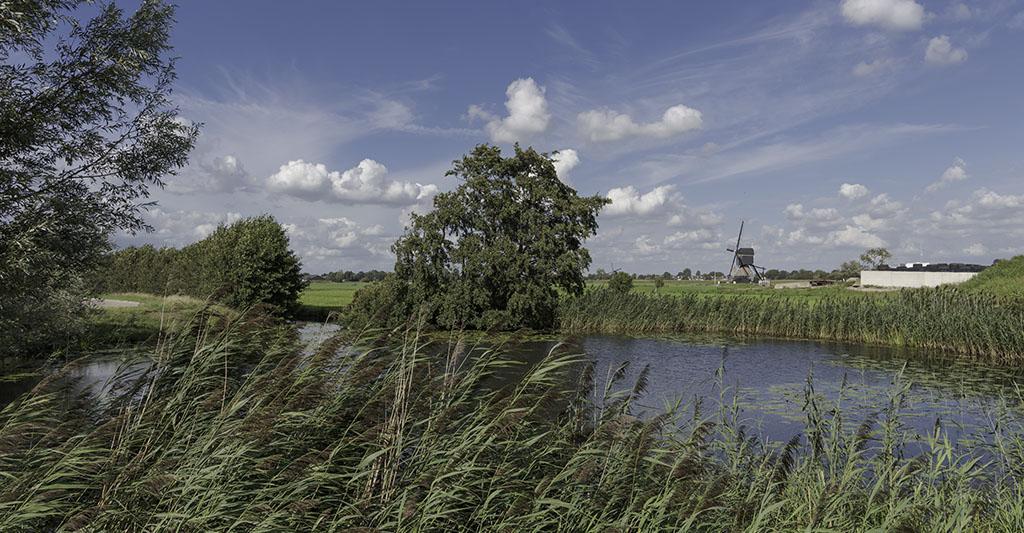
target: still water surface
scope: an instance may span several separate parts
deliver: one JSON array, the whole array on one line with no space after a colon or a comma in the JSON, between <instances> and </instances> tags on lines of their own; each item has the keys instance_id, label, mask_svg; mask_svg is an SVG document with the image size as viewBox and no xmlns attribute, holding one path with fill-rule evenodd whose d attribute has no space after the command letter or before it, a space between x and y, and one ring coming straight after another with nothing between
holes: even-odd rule
<instances>
[{"instance_id":1,"label":"still water surface","mask_svg":"<svg viewBox=\"0 0 1024 533\"><path fill-rule=\"evenodd\" d=\"M937 358L925 353L908 353L886 348L813 342L711 337L636 338L615 336L590 336L567 339L572 351L583 354L595 364L595 380L599 389L621 363L629 363L618 389L631 387L645 366L649 366L647 394L636 404L635 414L640 417L658 413L677 401L689 406L701 398L706 413L711 414L721 402L739 401L745 423L769 439L784 441L801 431L808 379L812 373L815 396L832 403L842 395L842 407L851 427L871 414L879 414L888 406L897 378L910 387L900 412L908 428L921 434L930 433L938 420L953 439L984 439L993 423L994 413L1004 407L1004 400L1017 398L1016 386L1024 383L1024 372L962 360ZM0 407L7 404L36 385L45 370L29 374L9 363L0 367ZM120 365L117 359L96 359L71 371L78 384L101 392ZM554 342L528 342L511 349L509 356L531 365L547 355ZM310 348L334 332L314 323L300 326L300 335Z\"/></svg>"}]
</instances>

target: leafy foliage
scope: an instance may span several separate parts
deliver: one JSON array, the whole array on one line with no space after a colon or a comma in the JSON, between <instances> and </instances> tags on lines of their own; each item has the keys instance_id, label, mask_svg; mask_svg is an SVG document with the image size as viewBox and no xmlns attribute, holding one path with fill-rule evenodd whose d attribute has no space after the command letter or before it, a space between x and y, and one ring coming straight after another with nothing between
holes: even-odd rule
<instances>
[{"instance_id":1,"label":"leafy foliage","mask_svg":"<svg viewBox=\"0 0 1024 533\"><path fill-rule=\"evenodd\" d=\"M104 269L98 272L98 282L104 291L187 295L205 299L211 297L232 307L240 309L259 304L266 304L286 313L293 313L298 305L298 298L306 284L301 275L301 262L289 248L289 240L283 228L270 215L240 220L229 226L220 226L208 237L180 250L147 246L123 249L111 254Z\"/></svg>"},{"instance_id":2,"label":"leafy foliage","mask_svg":"<svg viewBox=\"0 0 1024 533\"><path fill-rule=\"evenodd\" d=\"M623 272L614 272L610 278L608 283L608 287L611 291L622 294L628 293L632 290L633 284L633 277L627 273Z\"/></svg>"},{"instance_id":3,"label":"leafy foliage","mask_svg":"<svg viewBox=\"0 0 1024 533\"><path fill-rule=\"evenodd\" d=\"M419 311L429 323L451 328L468 327L494 329L527 327L541 329L553 326L559 290L578 295L584 288L583 272L592 261L582 242L597 231L597 213L607 200L599 196L579 197L573 189L559 180L549 155L516 146L512 157L502 157L500 148L481 144L469 155L455 162L448 174L464 180L454 191L435 196L431 213L413 216L405 234L392 247L397 257L393 275L387 277L380 287L362 291L352 309L356 314L400 321Z\"/></svg>"},{"instance_id":4,"label":"leafy foliage","mask_svg":"<svg viewBox=\"0 0 1024 533\"><path fill-rule=\"evenodd\" d=\"M74 331L84 311L85 275L96 265L107 246L107 237L115 230L136 231L144 227L140 213L150 188L185 164L199 129L180 120L169 98L175 62L168 58L172 8L158 1L145 1L131 17L112 4L101 5L92 21L80 22L73 13L81 2L48 0L0 2L0 330L5 341L0 344L0 353L37 350L64 341L67 332Z\"/></svg>"}]
</instances>

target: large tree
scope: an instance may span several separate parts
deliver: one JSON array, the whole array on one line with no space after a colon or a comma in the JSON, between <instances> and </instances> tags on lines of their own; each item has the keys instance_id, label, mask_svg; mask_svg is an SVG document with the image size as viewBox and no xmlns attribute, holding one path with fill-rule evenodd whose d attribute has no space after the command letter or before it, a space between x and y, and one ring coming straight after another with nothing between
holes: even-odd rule
<instances>
[{"instance_id":1,"label":"large tree","mask_svg":"<svg viewBox=\"0 0 1024 533\"><path fill-rule=\"evenodd\" d=\"M516 146L511 157L503 157L500 148L483 144L455 163L447 175L463 180L455 190L435 196L431 213L413 216L405 234L392 246L397 258L393 275L381 287L362 296L355 308L364 312L387 302L389 318L399 320L424 311L428 320L443 327L510 328L547 328L553 326L559 290L578 295L584 289L584 273L592 260L583 242L597 231L597 214L608 201L600 196L580 197L573 188L559 180L549 155Z\"/></svg>"},{"instance_id":2,"label":"large tree","mask_svg":"<svg viewBox=\"0 0 1024 533\"><path fill-rule=\"evenodd\" d=\"M70 0L0 0L0 335L9 341L0 343L0 353L51 340L54 332L73 330L74 317L80 315L85 286L83 278L106 250L109 234L119 230L132 232L145 228L142 215L150 187L163 185L161 180L185 164L198 132L197 127L179 118L169 96L175 75L168 40L174 10L163 2L146 1L130 16L114 5ZM97 13L87 22L76 17L87 11Z\"/></svg>"}]
</instances>

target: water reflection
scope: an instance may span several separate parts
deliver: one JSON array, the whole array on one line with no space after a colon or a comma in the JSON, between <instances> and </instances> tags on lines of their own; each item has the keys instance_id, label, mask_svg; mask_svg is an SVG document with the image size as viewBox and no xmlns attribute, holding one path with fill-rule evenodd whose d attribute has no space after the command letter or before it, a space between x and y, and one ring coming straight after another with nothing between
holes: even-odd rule
<instances>
[{"instance_id":1,"label":"water reflection","mask_svg":"<svg viewBox=\"0 0 1024 533\"><path fill-rule=\"evenodd\" d=\"M954 440L983 439L992 424L993 412L1004 407L1004 398L1017 398L1017 387L1024 379L1020 371L958 359L942 359L884 348L815 342L711 337L636 338L616 336L588 336L567 339L568 350L581 352L595 364L595 388L602 390L607 380L624 362L629 364L617 389L630 389L644 367L650 365L647 394L633 406L637 417L657 413L676 403L691 404L699 400L710 409L722 402L739 401L745 421L770 439L784 441L804 429L803 417L808 377L813 373L814 394L825 404L841 402L848 428L887 408L897 377L910 384L900 411L907 426L921 435L931 432L938 420ZM136 371L146 368L137 351L97 355L69 370L68 378L80 390L87 388L101 397L109 391L111 379L128 360ZM7 362L0 369L0 407L27 392L56 366L30 369ZM495 380L510 382L548 354L554 342L526 342L508 348L508 357L527 364L502 370ZM334 324L302 323L296 329L309 354L339 329ZM1013 412L1015 419L1024 419L1024 414Z\"/></svg>"}]
</instances>

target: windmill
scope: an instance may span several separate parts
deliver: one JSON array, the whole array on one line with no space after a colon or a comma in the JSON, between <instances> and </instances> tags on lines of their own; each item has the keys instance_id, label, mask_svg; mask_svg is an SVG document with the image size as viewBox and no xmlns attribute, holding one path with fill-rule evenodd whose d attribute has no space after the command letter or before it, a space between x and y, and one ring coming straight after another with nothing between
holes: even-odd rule
<instances>
[{"instance_id":1,"label":"windmill","mask_svg":"<svg viewBox=\"0 0 1024 533\"><path fill-rule=\"evenodd\" d=\"M754 265L754 249L749 247L741 248L740 245L745 221L741 221L741 224L735 247L726 249L726 251L733 253L733 256L727 279L736 282L744 283L751 282L759 283L764 281L764 268Z\"/></svg>"}]
</instances>

